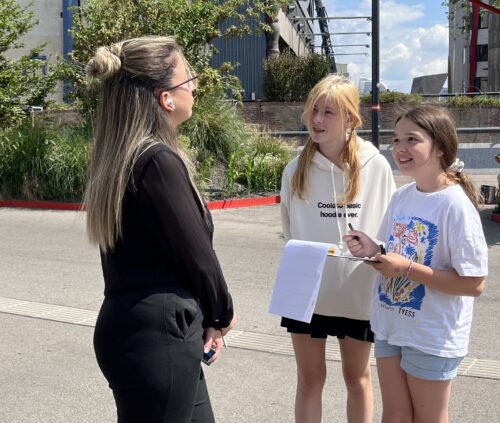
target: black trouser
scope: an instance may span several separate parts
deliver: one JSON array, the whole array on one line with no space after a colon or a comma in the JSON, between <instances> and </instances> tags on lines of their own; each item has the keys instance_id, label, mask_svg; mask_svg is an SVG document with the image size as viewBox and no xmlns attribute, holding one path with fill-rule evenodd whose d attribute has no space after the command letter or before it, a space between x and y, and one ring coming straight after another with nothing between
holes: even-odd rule
<instances>
[{"instance_id":1,"label":"black trouser","mask_svg":"<svg viewBox=\"0 0 500 423\"><path fill-rule=\"evenodd\" d=\"M187 290L177 288L173 289L166 288L161 290L113 296L104 300L97 321L94 336L94 346L98 363L112 390L116 403L119 423L154 423L158 422L181 423L212 423L214 419L206 384L200 362L203 352L203 316L197 302Z\"/></svg>"}]
</instances>

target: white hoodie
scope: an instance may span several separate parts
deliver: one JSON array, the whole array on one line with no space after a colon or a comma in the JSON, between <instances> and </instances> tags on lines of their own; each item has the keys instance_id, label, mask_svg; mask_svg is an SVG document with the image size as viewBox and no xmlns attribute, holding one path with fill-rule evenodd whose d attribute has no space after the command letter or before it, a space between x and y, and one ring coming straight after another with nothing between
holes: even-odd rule
<instances>
[{"instance_id":1,"label":"white hoodie","mask_svg":"<svg viewBox=\"0 0 500 423\"><path fill-rule=\"evenodd\" d=\"M355 229L363 231L375 240L383 217L395 188L391 167L387 161L371 143L358 138L362 168L359 193L355 200L346 207L340 204L347 185L342 171L317 151L314 156L309 169L308 180L304 200L295 195L291 197L291 180L297 168L298 156L286 166L282 177L281 198L281 210L282 224L285 240L293 239L340 244L342 236L348 232L349 221ZM359 320L369 320L371 300L376 273L370 266L360 262L327 258L317 302L314 313L322 315L343 317ZM348 253L347 245L343 249Z\"/></svg>"}]
</instances>

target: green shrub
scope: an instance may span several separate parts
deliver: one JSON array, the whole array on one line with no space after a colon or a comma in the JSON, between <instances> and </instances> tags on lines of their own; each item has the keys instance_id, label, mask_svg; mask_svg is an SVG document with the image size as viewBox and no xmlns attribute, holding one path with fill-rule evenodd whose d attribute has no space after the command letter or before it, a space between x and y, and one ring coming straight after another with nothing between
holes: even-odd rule
<instances>
[{"instance_id":1,"label":"green shrub","mask_svg":"<svg viewBox=\"0 0 500 423\"><path fill-rule=\"evenodd\" d=\"M210 96L198 100L195 104L192 117L181 126L181 133L189 138L189 147L196 150L200 154L207 152L211 153L215 160L226 162L239 144L250 136L249 130L237 110L230 102L217 97Z\"/></svg>"},{"instance_id":2,"label":"green shrub","mask_svg":"<svg viewBox=\"0 0 500 423\"><path fill-rule=\"evenodd\" d=\"M41 184L43 161L48 145L45 128L31 128L28 126L23 126L9 131L2 134L0 138L0 191L3 198L17 198L32 199L36 198L36 193Z\"/></svg>"},{"instance_id":3,"label":"green shrub","mask_svg":"<svg viewBox=\"0 0 500 423\"><path fill-rule=\"evenodd\" d=\"M83 128L64 128L56 130L42 125L31 126L27 125L0 134L0 194L2 198L19 198L31 200L81 200L87 176L87 166L90 149L87 130Z\"/></svg>"},{"instance_id":4,"label":"green shrub","mask_svg":"<svg viewBox=\"0 0 500 423\"><path fill-rule=\"evenodd\" d=\"M231 193L236 191L236 184L241 184L246 186L248 192L264 192L279 191L281 184L281 177L285 167L292 157L292 150L278 138L271 137L266 135L261 136L255 135L250 141L232 154L228 166L228 191Z\"/></svg>"},{"instance_id":5,"label":"green shrub","mask_svg":"<svg viewBox=\"0 0 500 423\"><path fill-rule=\"evenodd\" d=\"M328 75L331 63L327 57L316 54L298 57L288 53L281 53L283 54L271 56L264 60L263 66L264 74L263 87L265 96L268 101L301 101L305 99L312 88L319 80Z\"/></svg>"},{"instance_id":6,"label":"green shrub","mask_svg":"<svg viewBox=\"0 0 500 423\"><path fill-rule=\"evenodd\" d=\"M68 200L81 201L87 179L87 174L88 164L91 147L86 128L77 127L79 128L65 128L59 131L51 132L48 138L48 147L43 162L45 177L44 184L40 188L40 197L50 200Z\"/></svg>"},{"instance_id":7,"label":"green shrub","mask_svg":"<svg viewBox=\"0 0 500 423\"><path fill-rule=\"evenodd\" d=\"M380 103L384 104L393 103L403 103L413 105L420 104L422 101L422 97L416 94L411 94L403 93L395 91L388 91L380 93ZM372 100L372 94L366 94L361 97L361 103L366 104L371 104Z\"/></svg>"},{"instance_id":8,"label":"green shrub","mask_svg":"<svg viewBox=\"0 0 500 423\"><path fill-rule=\"evenodd\" d=\"M500 107L500 98L496 97L482 96L471 96L463 95L461 96L448 97L446 101L446 106L456 108L466 108L474 106L495 107Z\"/></svg>"}]
</instances>

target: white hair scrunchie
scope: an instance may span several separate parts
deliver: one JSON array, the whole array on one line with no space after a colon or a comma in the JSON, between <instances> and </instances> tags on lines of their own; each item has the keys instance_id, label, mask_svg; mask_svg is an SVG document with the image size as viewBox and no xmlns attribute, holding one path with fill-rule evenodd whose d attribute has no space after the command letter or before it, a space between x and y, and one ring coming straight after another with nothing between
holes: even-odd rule
<instances>
[{"instance_id":1,"label":"white hair scrunchie","mask_svg":"<svg viewBox=\"0 0 500 423\"><path fill-rule=\"evenodd\" d=\"M449 166L449 170L454 173L460 173L463 171L464 167L464 162L462 161L458 158L456 158L455 162L454 162Z\"/></svg>"}]
</instances>

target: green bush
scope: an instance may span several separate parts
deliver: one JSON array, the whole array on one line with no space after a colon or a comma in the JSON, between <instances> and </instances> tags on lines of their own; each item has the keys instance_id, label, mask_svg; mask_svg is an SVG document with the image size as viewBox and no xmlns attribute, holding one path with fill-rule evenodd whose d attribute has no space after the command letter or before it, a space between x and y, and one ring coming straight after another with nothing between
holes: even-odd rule
<instances>
[{"instance_id":1,"label":"green bush","mask_svg":"<svg viewBox=\"0 0 500 423\"><path fill-rule=\"evenodd\" d=\"M403 93L395 91L388 91L380 93L380 103L384 104L393 103L403 103L411 105L421 104L422 98L420 95ZM366 94L361 97L361 103L366 104L371 104L372 100L372 94Z\"/></svg>"},{"instance_id":2,"label":"green bush","mask_svg":"<svg viewBox=\"0 0 500 423\"><path fill-rule=\"evenodd\" d=\"M70 200L81 201L87 179L87 174L88 164L91 146L86 128L78 127L76 128L67 128L51 133L49 137L49 145L44 159L44 172L46 172L46 177L43 185L40 190L40 197L51 200Z\"/></svg>"},{"instance_id":3,"label":"green bush","mask_svg":"<svg viewBox=\"0 0 500 423\"><path fill-rule=\"evenodd\" d=\"M240 193L240 184L249 192L267 192L279 190L283 169L292 157L291 149L278 139L253 132L243 121L234 106L219 99L199 102L191 123L183 125L180 142L196 169L194 179L201 192L213 189L216 193L225 190L226 195ZM88 161L91 148L91 136L87 127L56 126L45 117L36 120L34 125L27 124L0 134L0 199L15 199L67 201L81 201L87 177Z\"/></svg>"},{"instance_id":4,"label":"green bush","mask_svg":"<svg viewBox=\"0 0 500 423\"><path fill-rule=\"evenodd\" d=\"M292 150L287 146L278 138L271 137L266 135L262 136L255 135L250 141L232 154L228 166L228 190L230 194L236 191L237 184L241 184L246 186L248 192L264 192L279 191L281 184L281 177L285 167L292 157Z\"/></svg>"},{"instance_id":5,"label":"green bush","mask_svg":"<svg viewBox=\"0 0 500 423\"><path fill-rule=\"evenodd\" d=\"M288 53L271 56L264 60L263 66L264 74L263 86L265 98L269 101L301 101L305 99L312 88L319 80L328 75L331 63L327 57L316 54L298 57Z\"/></svg>"},{"instance_id":6,"label":"green bush","mask_svg":"<svg viewBox=\"0 0 500 423\"><path fill-rule=\"evenodd\" d=\"M202 155L208 152L217 160L227 162L230 156L241 142L249 137L250 133L242 118L235 107L230 102L217 97L209 96L198 100L195 104L192 117L182 125L180 129L182 134L189 138L189 147L195 150Z\"/></svg>"},{"instance_id":7,"label":"green bush","mask_svg":"<svg viewBox=\"0 0 500 423\"><path fill-rule=\"evenodd\" d=\"M90 146L88 139L88 131L83 127L54 129L43 125L30 126L26 125L4 133L0 135L0 194L2 198L15 198L43 200L80 201L85 187Z\"/></svg>"},{"instance_id":8,"label":"green bush","mask_svg":"<svg viewBox=\"0 0 500 423\"><path fill-rule=\"evenodd\" d=\"M452 108L466 108L474 106L495 107L500 107L500 98L496 97L482 96L473 96L461 95L463 96L447 97L446 102L446 106Z\"/></svg>"}]
</instances>

